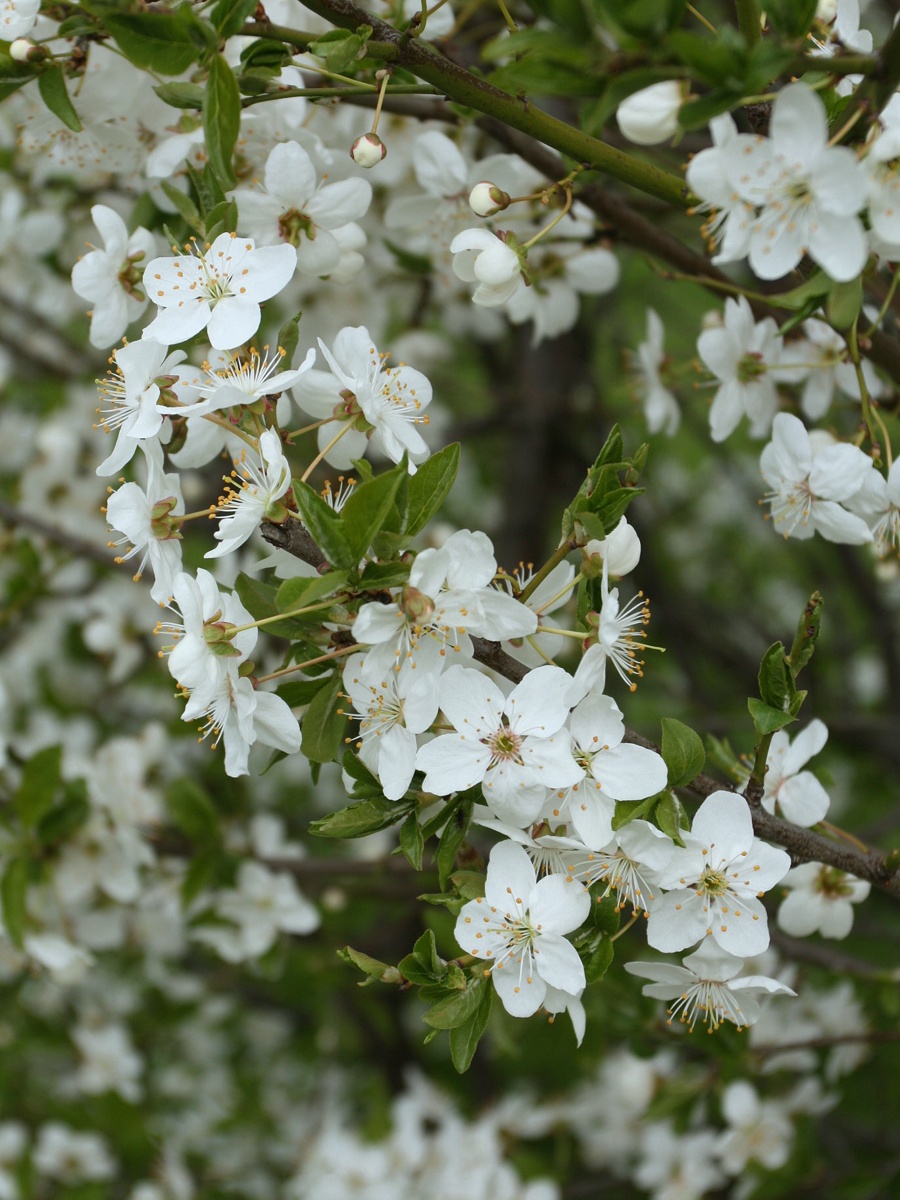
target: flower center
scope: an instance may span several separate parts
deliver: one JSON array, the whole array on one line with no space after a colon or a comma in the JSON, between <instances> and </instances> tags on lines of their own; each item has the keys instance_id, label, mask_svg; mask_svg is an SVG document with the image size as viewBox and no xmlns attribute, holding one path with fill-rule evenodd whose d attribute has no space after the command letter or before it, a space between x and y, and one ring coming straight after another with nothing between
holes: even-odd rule
<instances>
[{"instance_id":1,"label":"flower center","mask_svg":"<svg viewBox=\"0 0 900 1200\"><path fill-rule=\"evenodd\" d=\"M280 235L284 241L289 243L295 247L299 246L301 239L305 236L310 240L314 240L316 235L316 228L312 219L306 214L295 209L291 209L281 215L278 222Z\"/></svg>"},{"instance_id":2,"label":"flower center","mask_svg":"<svg viewBox=\"0 0 900 1200\"><path fill-rule=\"evenodd\" d=\"M697 886L699 892L712 896L720 896L728 892L728 882L724 873L707 865L704 870Z\"/></svg>"}]
</instances>

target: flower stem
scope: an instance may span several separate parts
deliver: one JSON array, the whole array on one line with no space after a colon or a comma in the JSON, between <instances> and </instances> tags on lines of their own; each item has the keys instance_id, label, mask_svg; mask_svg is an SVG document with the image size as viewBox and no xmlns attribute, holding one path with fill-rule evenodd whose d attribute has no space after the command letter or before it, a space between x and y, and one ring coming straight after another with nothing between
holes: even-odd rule
<instances>
[{"instance_id":1,"label":"flower stem","mask_svg":"<svg viewBox=\"0 0 900 1200\"><path fill-rule=\"evenodd\" d=\"M303 670L311 666L335 660L355 652L363 651L366 647L361 644L355 644L351 646L339 649L313 659L286 667L264 676L256 677L256 683L263 683L290 673Z\"/></svg>"},{"instance_id":2,"label":"flower stem","mask_svg":"<svg viewBox=\"0 0 900 1200\"><path fill-rule=\"evenodd\" d=\"M545 577L577 547L570 539L566 539L554 552L544 565L532 578L517 598L524 603L533 593Z\"/></svg>"},{"instance_id":3,"label":"flower stem","mask_svg":"<svg viewBox=\"0 0 900 1200\"><path fill-rule=\"evenodd\" d=\"M341 438L347 433L351 426L350 422L346 422L335 436L319 453L311 462L301 477L301 482L306 482L309 476L317 465L322 461L327 454Z\"/></svg>"}]
</instances>

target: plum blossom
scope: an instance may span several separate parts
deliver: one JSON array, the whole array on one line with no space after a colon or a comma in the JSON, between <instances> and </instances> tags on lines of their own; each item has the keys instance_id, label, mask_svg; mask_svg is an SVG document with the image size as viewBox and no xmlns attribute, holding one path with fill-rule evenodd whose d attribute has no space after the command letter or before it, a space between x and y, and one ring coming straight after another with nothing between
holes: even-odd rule
<instances>
[{"instance_id":1,"label":"plum blossom","mask_svg":"<svg viewBox=\"0 0 900 1200\"><path fill-rule=\"evenodd\" d=\"M847 146L829 146L827 116L822 101L808 85L799 81L782 89L773 106L768 138L736 135L723 146L722 159L728 181L740 198L760 210L748 234L749 263L757 277L767 280L779 279L795 268L806 253L835 281L850 281L862 271L868 257L868 241L858 214L866 204L865 179L854 152ZM744 255L735 252L730 261Z\"/></svg>"},{"instance_id":2,"label":"plum blossom","mask_svg":"<svg viewBox=\"0 0 900 1200\"><path fill-rule=\"evenodd\" d=\"M109 544L116 547L131 542L131 549L117 557L115 562L122 563L141 553L139 564L133 578L139 581L149 560L154 576L151 598L161 605L167 603L172 594L175 579L181 570L181 528L185 511L180 478L177 474L165 474L162 469L162 453L157 446L156 452L147 456L147 484L143 489L135 482L126 482L109 496L106 507L107 520L112 530L120 532L125 536Z\"/></svg>"},{"instance_id":3,"label":"plum blossom","mask_svg":"<svg viewBox=\"0 0 900 1200\"><path fill-rule=\"evenodd\" d=\"M755 993L797 995L788 986L774 979L759 975L749 975L738 978L743 966L743 959L727 952L708 938L698 950L687 956L680 967L668 963L628 962L624 968L630 973L652 981L642 989L643 994L658 999L676 1001L669 1009L669 1023L676 1017L692 1031L698 1020L712 1032L725 1020L741 1028L751 1025L759 1018L760 1006Z\"/></svg>"},{"instance_id":4,"label":"plum blossom","mask_svg":"<svg viewBox=\"0 0 900 1200\"><path fill-rule=\"evenodd\" d=\"M623 743L625 730L622 712L610 697L591 692L572 712L568 721L571 752L581 776L567 789L557 792L552 799L553 817L573 827L577 835L589 846L596 849L606 846L612 839L612 819L615 813L615 802L641 800L658 793L667 783L667 767L660 755L641 746Z\"/></svg>"},{"instance_id":5,"label":"plum blossom","mask_svg":"<svg viewBox=\"0 0 900 1200\"><path fill-rule=\"evenodd\" d=\"M245 543L264 519L282 521L287 518L288 509L279 502L291 484L291 470L282 450L281 437L276 429L267 429L260 435L258 445L259 464L248 461L245 453L230 476L239 484L236 491L229 481L225 494L216 505L222 519L214 536L220 544L205 554L205 558L214 558L231 553Z\"/></svg>"},{"instance_id":6,"label":"plum blossom","mask_svg":"<svg viewBox=\"0 0 900 1200\"><path fill-rule=\"evenodd\" d=\"M40 10L40 0L3 0L0 4L0 37L3 41L11 42L30 33L34 27Z\"/></svg>"},{"instance_id":7,"label":"plum blossom","mask_svg":"<svg viewBox=\"0 0 900 1200\"><path fill-rule=\"evenodd\" d=\"M215 904L216 913L231 923L227 926L217 925L199 926L193 930L194 938L213 947L222 958L229 962L239 962L265 954L274 944L280 932L306 934L313 932L321 922L316 907L300 893L290 875L283 872L272 872L258 862L244 861L238 870L237 887L219 892Z\"/></svg>"},{"instance_id":8,"label":"plum blossom","mask_svg":"<svg viewBox=\"0 0 900 1200\"><path fill-rule=\"evenodd\" d=\"M456 940L465 952L490 961L490 974L505 1009L513 1016L529 1017L545 1002L548 986L575 997L585 986L584 970L577 952L564 936L578 928L590 914L590 893L579 883L554 874L537 881L534 866L523 848L512 842L502 842L491 850L484 897L465 903L459 914L455 929Z\"/></svg>"},{"instance_id":9,"label":"plum blossom","mask_svg":"<svg viewBox=\"0 0 900 1200\"><path fill-rule=\"evenodd\" d=\"M691 831L683 833L684 848L676 847L670 866L661 878L661 886L672 889L652 903L646 937L651 946L664 952L678 952L709 936L726 952L746 958L762 952L769 944L767 914L758 897L773 887L790 868L790 855L755 838L749 809L743 798L729 791L711 793L696 812Z\"/></svg>"},{"instance_id":10,"label":"plum blossom","mask_svg":"<svg viewBox=\"0 0 900 1200\"><path fill-rule=\"evenodd\" d=\"M361 606L353 630L357 642L374 646L369 655L371 665L381 671L420 669L424 671L442 670L449 649L471 659L472 651L471 635L497 640L525 637L537 630L537 615L518 600L490 586L498 568L490 540L485 533L460 530L451 535L440 548L421 551L412 565L408 583L391 604L368 603Z\"/></svg>"},{"instance_id":11,"label":"plum blossom","mask_svg":"<svg viewBox=\"0 0 900 1200\"><path fill-rule=\"evenodd\" d=\"M181 256L156 258L147 265L142 279L147 296L158 306L157 316L144 330L144 338L172 345L185 342L205 328L211 344L216 349L235 349L256 333L261 320L260 304L282 290L294 273L297 253L293 246L285 244L257 248L253 240L225 232L202 252L195 244Z\"/></svg>"},{"instance_id":12,"label":"plum blossom","mask_svg":"<svg viewBox=\"0 0 900 1200\"><path fill-rule=\"evenodd\" d=\"M318 179L316 168L308 152L294 140L277 143L269 155L265 167L263 188L240 187L233 194L238 203L241 229L253 237L261 247L285 242L295 246L297 271L310 276L326 276L339 264L343 251L336 232L365 216L371 202L372 188L368 181L356 177L328 183Z\"/></svg>"},{"instance_id":13,"label":"plum blossom","mask_svg":"<svg viewBox=\"0 0 900 1200\"><path fill-rule=\"evenodd\" d=\"M343 673L343 686L359 718L359 735L358 752L361 760L378 778L388 799L399 800L408 789L414 773L417 746L416 735L425 732L435 719L438 709L438 677L432 672L382 672L369 663L367 656L360 654L349 657Z\"/></svg>"},{"instance_id":14,"label":"plum blossom","mask_svg":"<svg viewBox=\"0 0 900 1200\"><path fill-rule=\"evenodd\" d=\"M796 937L806 937L818 931L823 937L841 940L849 935L853 922L853 905L865 899L871 890L870 884L838 869L814 862L806 862L791 869L782 882L789 892L778 910L777 925L787 933Z\"/></svg>"},{"instance_id":15,"label":"plum blossom","mask_svg":"<svg viewBox=\"0 0 900 1200\"><path fill-rule=\"evenodd\" d=\"M775 369L779 366L783 346L775 322L770 316L756 323L747 299L742 297L727 299L722 326L705 329L698 338L697 351L702 361L719 382L709 415L712 439L717 442L724 441L735 429L745 414L750 420L750 432L753 437L763 437L770 428L777 406Z\"/></svg>"},{"instance_id":16,"label":"plum blossom","mask_svg":"<svg viewBox=\"0 0 900 1200\"><path fill-rule=\"evenodd\" d=\"M664 346L665 330L661 319L654 309L647 308L646 339L637 346L634 366L637 378L636 388L643 407L649 433L663 432L672 437L680 425L681 415L677 400L663 382L661 373L666 361Z\"/></svg>"},{"instance_id":17,"label":"plum blossom","mask_svg":"<svg viewBox=\"0 0 900 1200\"><path fill-rule=\"evenodd\" d=\"M453 255L453 271L460 279L477 285L472 297L473 303L487 307L498 307L511 299L526 285L522 275L522 264L517 247L511 244L513 235L491 232L482 228L471 228L462 231L451 241L450 250Z\"/></svg>"},{"instance_id":18,"label":"plum blossom","mask_svg":"<svg viewBox=\"0 0 900 1200\"><path fill-rule=\"evenodd\" d=\"M116 475L133 456L137 446L161 437L166 403L188 404L195 394L185 379L185 369L179 366L185 359L184 351L168 352L168 347L160 343L141 339L116 349L110 360L114 365L101 387L101 399L111 406L101 410L101 426L108 432L117 431L117 441L112 451L95 470L98 476Z\"/></svg>"},{"instance_id":19,"label":"plum blossom","mask_svg":"<svg viewBox=\"0 0 900 1200\"><path fill-rule=\"evenodd\" d=\"M362 457L369 439L391 460L398 463L408 453L410 474L415 473L415 463L423 461L430 455L430 449L416 427L429 423L425 411L432 399L432 387L424 374L404 364L394 367L385 366L386 354L379 353L367 329L361 326L341 329L330 350L320 338L319 345L330 371L311 370L297 383L294 394L302 409L324 421L318 432L319 449L326 461L341 469L347 469L354 459Z\"/></svg>"},{"instance_id":20,"label":"plum blossom","mask_svg":"<svg viewBox=\"0 0 900 1200\"><path fill-rule=\"evenodd\" d=\"M775 529L786 537L809 539L817 532L831 542L857 545L873 541L873 535L863 519L847 511L841 504L859 493L871 469L871 462L858 447L846 443L836 444L825 431L807 432L799 418L787 413L779 413L774 420L772 440L763 450L760 462L762 474L772 490L767 496Z\"/></svg>"},{"instance_id":21,"label":"plum blossom","mask_svg":"<svg viewBox=\"0 0 900 1200\"><path fill-rule=\"evenodd\" d=\"M416 767L426 772L422 788L438 796L480 785L488 805L499 818L521 826L534 819L543 805L547 787L567 787L584 774L571 757L568 734L557 737L569 713L567 698L572 678L559 667L545 666L530 672L506 698L494 682L477 670L456 666L445 671L440 684L440 707L456 732L440 735L417 750Z\"/></svg>"},{"instance_id":22,"label":"plum blossom","mask_svg":"<svg viewBox=\"0 0 900 1200\"><path fill-rule=\"evenodd\" d=\"M621 102L616 112L616 120L623 135L630 141L639 145L654 145L667 140L679 131L678 112L685 98L683 84L677 80L665 80L634 92Z\"/></svg>"},{"instance_id":23,"label":"plum blossom","mask_svg":"<svg viewBox=\"0 0 900 1200\"><path fill-rule=\"evenodd\" d=\"M785 1165L790 1155L794 1139L794 1130L787 1105L773 1100L761 1100L752 1084L744 1080L736 1080L727 1086L722 1097L723 1113L730 1127L720 1135L717 1146L717 1153L726 1171L733 1176L742 1175L749 1162L759 1162L769 1170L776 1170Z\"/></svg>"},{"instance_id":24,"label":"plum blossom","mask_svg":"<svg viewBox=\"0 0 900 1200\"><path fill-rule=\"evenodd\" d=\"M92 219L104 243L103 249L93 249L76 263L72 273L72 286L77 295L92 303L89 339L92 345L101 349L111 346L121 338L129 324L140 316L147 304L147 295L139 286L141 277L138 264L156 252L154 235L141 226L129 237L124 221L114 210L103 205L94 205L91 211Z\"/></svg>"},{"instance_id":25,"label":"plum blossom","mask_svg":"<svg viewBox=\"0 0 900 1200\"><path fill-rule=\"evenodd\" d=\"M761 800L763 807L770 813L778 812L788 821L803 826L815 825L824 818L830 805L829 797L819 780L809 771L801 770L810 758L821 751L828 737L828 730L822 721L815 719L791 741L790 735L781 729L773 735L767 759L764 793Z\"/></svg>"}]
</instances>

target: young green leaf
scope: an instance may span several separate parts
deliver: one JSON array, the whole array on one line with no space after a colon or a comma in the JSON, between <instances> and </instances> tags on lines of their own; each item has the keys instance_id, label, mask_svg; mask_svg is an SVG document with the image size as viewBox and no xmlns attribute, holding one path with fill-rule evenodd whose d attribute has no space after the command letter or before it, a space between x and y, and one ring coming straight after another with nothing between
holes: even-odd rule
<instances>
[{"instance_id":1,"label":"young green leaf","mask_svg":"<svg viewBox=\"0 0 900 1200\"><path fill-rule=\"evenodd\" d=\"M339 707L342 682L341 670L336 670L330 683L321 689L311 701L301 724L302 752L312 762L324 763L334 761L338 758L343 742L347 719Z\"/></svg>"},{"instance_id":2,"label":"young green leaf","mask_svg":"<svg viewBox=\"0 0 900 1200\"><path fill-rule=\"evenodd\" d=\"M668 769L668 782L671 787L684 786L692 781L703 769L705 762L705 754L701 738L696 732L686 725L672 718L663 718L661 722L662 732L661 753Z\"/></svg>"},{"instance_id":3,"label":"young green leaf","mask_svg":"<svg viewBox=\"0 0 900 1200\"><path fill-rule=\"evenodd\" d=\"M61 67L55 67L41 73L38 78L39 92L47 107L65 126L74 132L82 132L83 125L73 105L68 93L65 75Z\"/></svg>"},{"instance_id":4,"label":"young green leaf","mask_svg":"<svg viewBox=\"0 0 900 1200\"><path fill-rule=\"evenodd\" d=\"M445 447L419 467L415 475L410 477L408 485L408 502L405 533L410 537L421 531L440 508L455 482L459 464L460 447L457 442Z\"/></svg>"},{"instance_id":5,"label":"young green leaf","mask_svg":"<svg viewBox=\"0 0 900 1200\"><path fill-rule=\"evenodd\" d=\"M241 103L240 94L234 72L220 53L211 59L203 110L203 120L206 149L209 163L225 190L235 187L237 180L234 172L233 157L240 126Z\"/></svg>"},{"instance_id":6,"label":"young green leaf","mask_svg":"<svg viewBox=\"0 0 900 1200\"><path fill-rule=\"evenodd\" d=\"M451 1057L454 1067L459 1074L465 1073L471 1064L478 1044L488 1024L492 1007L494 991L487 978L470 981L469 990L479 989L480 997L478 1006L462 1024L451 1028L449 1034Z\"/></svg>"}]
</instances>

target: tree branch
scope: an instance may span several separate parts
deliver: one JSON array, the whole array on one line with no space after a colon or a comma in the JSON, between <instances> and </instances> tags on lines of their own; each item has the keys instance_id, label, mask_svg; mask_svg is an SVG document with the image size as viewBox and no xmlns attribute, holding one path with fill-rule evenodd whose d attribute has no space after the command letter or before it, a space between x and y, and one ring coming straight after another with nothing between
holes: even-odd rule
<instances>
[{"instance_id":1,"label":"tree branch","mask_svg":"<svg viewBox=\"0 0 900 1200\"><path fill-rule=\"evenodd\" d=\"M374 40L392 46L397 52L382 56L437 87L452 101L493 117L549 145L569 157L682 209L691 203L689 192L682 179L619 150L538 109L525 97L513 97L466 70L407 32L402 33L348 0L305 0L303 5L340 28L355 30L363 24L372 27Z\"/></svg>"}]
</instances>

